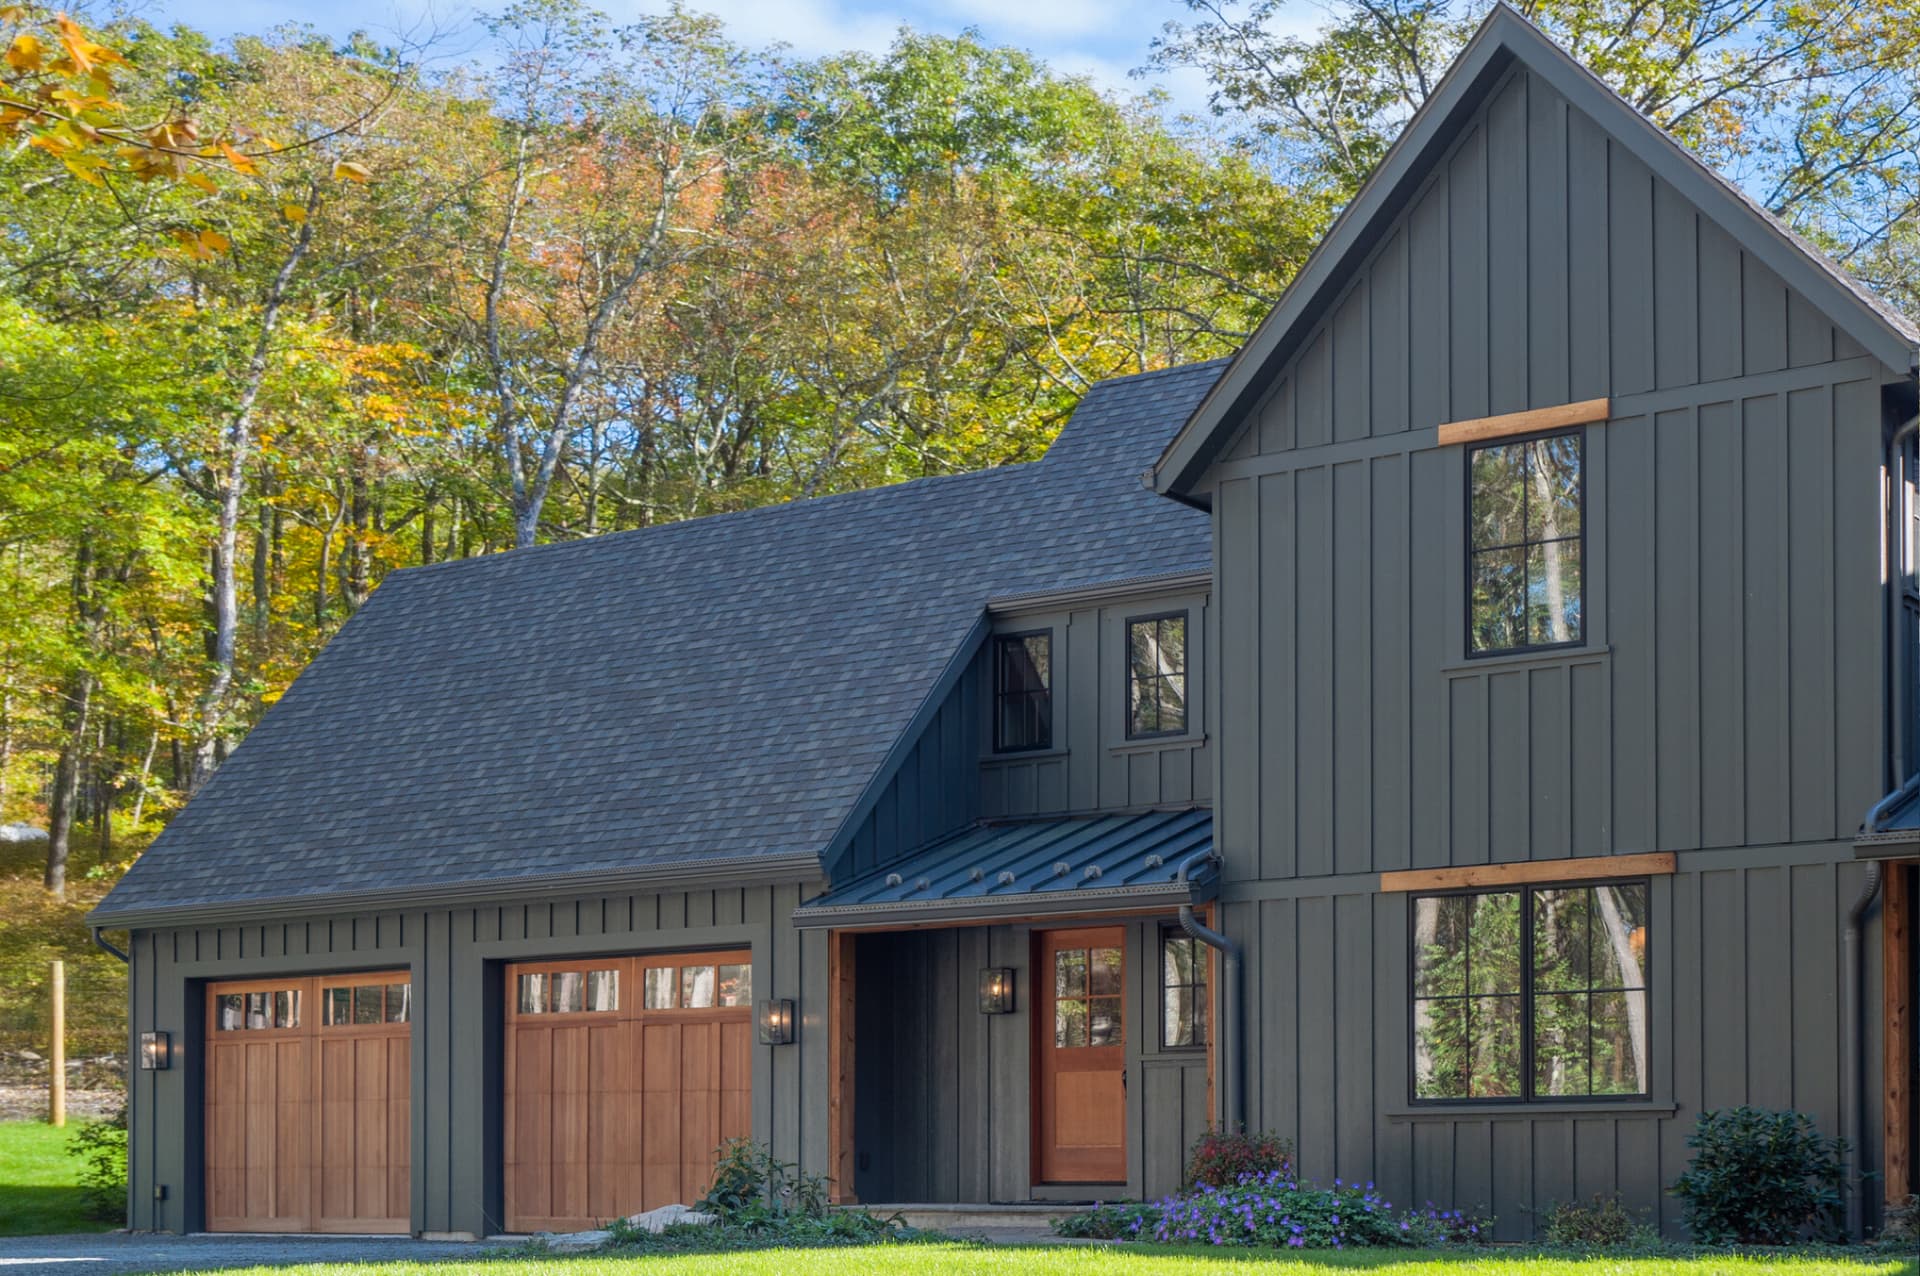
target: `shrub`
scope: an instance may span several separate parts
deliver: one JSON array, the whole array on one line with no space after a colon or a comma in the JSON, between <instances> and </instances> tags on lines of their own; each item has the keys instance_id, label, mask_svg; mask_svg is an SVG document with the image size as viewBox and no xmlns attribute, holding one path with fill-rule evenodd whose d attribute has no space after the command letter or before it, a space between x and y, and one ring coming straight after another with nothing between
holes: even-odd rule
<instances>
[{"instance_id":1,"label":"shrub","mask_svg":"<svg viewBox=\"0 0 1920 1276\"><path fill-rule=\"evenodd\" d=\"M1491 1221L1433 1207L1396 1212L1372 1184L1350 1184L1337 1180L1332 1188L1304 1185L1278 1170L1241 1176L1231 1187L1206 1186L1150 1204L1105 1206L1054 1223L1056 1232L1073 1237L1279 1248L1422 1247L1483 1241L1490 1235Z\"/></svg>"},{"instance_id":2,"label":"shrub","mask_svg":"<svg viewBox=\"0 0 1920 1276\"><path fill-rule=\"evenodd\" d=\"M101 1220L125 1225L128 1187L127 1165L128 1113L123 1103L110 1118L80 1124L68 1139L67 1153L81 1161L80 1184L89 1212Z\"/></svg>"},{"instance_id":3,"label":"shrub","mask_svg":"<svg viewBox=\"0 0 1920 1276\"><path fill-rule=\"evenodd\" d=\"M1551 1204L1541 1218L1542 1239L1548 1244L1557 1247L1582 1249L1644 1246L1653 1240L1652 1231L1636 1219L1615 1194L1609 1195L1596 1194L1588 1205L1575 1202Z\"/></svg>"},{"instance_id":4,"label":"shrub","mask_svg":"<svg viewBox=\"0 0 1920 1276\"><path fill-rule=\"evenodd\" d=\"M1903 1202L1888 1201L1885 1209L1882 1228L1876 1240L1877 1244L1907 1252L1920 1252L1920 1194L1909 1194Z\"/></svg>"},{"instance_id":5,"label":"shrub","mask_svg":"<svg viewBox=\"0 0 1920 1276\"><path fill-rule=\"evenodd\" d=\"M1705 1244L1785 1245L1806 1238L1835 1241L1841 1238L1840 1212L1843 1200L1845 1141L1824 1137L1805 1114L1793 1111L1773 1111L1743 1107L1702 1112L1687 1143L1695 1151L1692 1163L1669 1190L1683 1201L1684 1221L1695 1240Z\"/></svg>"},{"instance_id":6,"label":"shrub","mask_svg":"<svg viewBox=\"0 0 1920 1276\"><path fill-rule=\"evenodd\" d=\"M1203 1187L1227 1187L1237 1185L1244 1176L1278 1174L1290 1179L1294 1172L1292 1141L1274 1134L1209 1130L1198 1138L1188 1154L1184 1184L1187 1190Z\"/></svg>"},{"instance_id":7,"label":"shrub","mask_svg":"<svg viewBox=\"0 0 1920 1276\"><path fill-rule=\"evenodd\" d=\"M716 1215L722 1223L750 1224L782 1216L823 1218L829 1213L830 1181L826 1176L808 1173L794 1164L778 1161L767 1149L748 1140L735 1137L722 1146L707 1193L693 1208Z\"/></svg>"}]
</instances>

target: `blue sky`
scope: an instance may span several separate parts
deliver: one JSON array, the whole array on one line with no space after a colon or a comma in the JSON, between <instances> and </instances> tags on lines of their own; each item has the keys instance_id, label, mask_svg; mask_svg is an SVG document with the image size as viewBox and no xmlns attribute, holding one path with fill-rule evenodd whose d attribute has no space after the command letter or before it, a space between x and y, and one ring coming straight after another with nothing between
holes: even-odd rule
<instances>
[{"instance_id":1,"label":"blue sky","mask_svg":"<svg viewBox=\"0 0 1920 1276\"><path fill-rule=\"evenodd\" d=\"M883 49L901 24L945 34L976 26L989 41L1028 49L1062 70L1087 75L1105 87L1134 92L1154 83L1170 92L1177 108L1197 110L1204 106L1204 86L1195 75L1156 76L1130 82L1128 72L1146 62L1150 43L1166 21L1187 13L1180 0L690 0L690 6L724 17L737 40L752 47L782 41L803 57L854 48ZM272 0L132 0L130 8L157 24L181 21L219 36L264 29L288 20L305 21L336 35L361 27L381 33L430 29L449 33L436 44L442 55L453 56L473 43L470 20L475 11L504 8L504 0L337 0L277 3ZM620 21L657 6L645 0L598 0L598 6ZM1305 31L1323 16L1316 0L1290 0L1289 17Z\"/></svg>"}]
</instances>

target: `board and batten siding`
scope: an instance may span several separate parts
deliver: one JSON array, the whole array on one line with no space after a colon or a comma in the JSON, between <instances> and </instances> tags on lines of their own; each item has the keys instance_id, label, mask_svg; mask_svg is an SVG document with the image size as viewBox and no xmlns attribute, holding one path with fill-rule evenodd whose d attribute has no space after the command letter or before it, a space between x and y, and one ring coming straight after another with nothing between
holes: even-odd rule
<instances>
[{"instance_id":1,"label":"board and batten siding","mask_svg":"<svg viewBox=\"0 0 1920 1276\"><path fill-rule=\"evenodd\" d=\"M1850 843L1864 812L1882 793L1879 527L1882 388L1907 376L1880 363L1524 66L1501 80L1388 222L1318 326L1308 331L1207 476L1216 531L1211 707L1219 738L1215 833L1225 861L1225 929L1248 946L1249 1121L1298 1138L1304 1174L1378 1180L1394 1200L1493 1210L1504 1238L1527 1235L1533 1208L1616 1189L1673 1233L1678 1215L1663 1191L1686 1164L1685 1135L1703 1107L1739 1103L1803 1109L1836 1135L1841 940L1845 908L1865 880ZM1409 1110L1409 901L1376 889L1382 871L1677 851L1680 872L1654 881L1651 1103ZM1466 447L1438 447L1440 423L1608 398L1611 419L1586 427L1586 643L1574 651L1466 658ZM1878 1017L1869 1014L1867 1093L1880 1094ZM1879 1163L1877 1121L1862 1164ZM1862 946L1878 952L1877 911Z\"/></svg>"},{"instance_id":2,"label":"board and batten siding","mask_svg":"<svg viewBox=\"0 0 1920 1276\"><path fill-rule=\"evenodd\" d=\"M1211 799L1212 768L1205 715L1205 657L1210 605L1204 594L1150 596L1099 606L998 617L994 631L1004 634L1046 629L1052 633L1054 748L1029 752L994 755L991 725L992 645L989 641L975 664L981 702L980 815L985 818L1013 818L1167 806L1206 805ZM1127 692L1125 653L1126 619L1186 610L1189 626L1190 730L1181 736L1130 741L1126 735Z\"/></svg>"},{"instance_id":3,"label":"board and batten siding","mask_svg":"<svg viewBox=\"0 0 1920 1276\"><path fill-rule=\"evenodd\" d=\"M1671 1234L1679 1234L1679 1203L1664 1192L1690 1160L1684 1140L1700 1110L1743 1103L1805 1111L1828 1133L1840 1133L1840 950L1846 910L1867 873L1844 843L1821 847L1682 853L1677 874L1652 879L1651 1102L1420 1108L1410 1103L1409 906L1407 895L1380 893L1355 880L1243 885L1225 906L1225 929L1249 948L1246 1000L1250 1036L1249 1125L1296 1137L1302 1174L1315 1179L1375 1180L1390 1201L1492 1212L1498 1239L1525 1239L1547 1205L1619 1191L1625 1204ZM1881 1053L1876 1042L1864 1054L1866 1093L1881 1093ZM1868 1121L1863 1165L1878 1165L1882 1146L1880 1122ZM1878 970L1868 963L1866 1004L1879 1005Z\"/></svg>"},{"instance_id":4,"label":"board and batten siding","mask_svg":"<svg viewBox=\"0 0 1920 1276\"><path fill-rule=\"evenodd\" d=\"M207 980L406 969L414 983L411 1217L415 1231L490 1234L504 1231L500 1155L504 998L501 968L506 961L750 946L756 997L793 997L801 1013L797 1041L788 1047L753 1047L753 1134L781 1158L824 1173L828 1166L828 952L825 932L799 932L789 923L793 909L821 886L798 883L653 894L601 894L494 905L385 912L238 926L136 931L133 936L132 1034L156 1028L172 1033L176 1064L166 1071L131 1073L131 1228L176 1231L203 1225L201 1052L205 1026L202 987Z\"/></svg>"},{"instance_id":5,"label":"board and batten siding","mask_svg":"<svg viewBox=\"0 0 1920 1276\"><path fill-rule=\"evenodd\" d=\"M1031 1167L1033 1008L1037 999L1031 975L1035 928L1024 924L859 935L855 941L860 1006L856 1024L858 1196L864 1202L1017 1202L1038 1195L1084 1200L1094 1188L1034 1188ZM1126 1105L1128 1183L1108 1195L1153 1199L1178 1189L1186 1149L1210 1125L1207 1051L1160 1048L1160 935L1173 924L1170 918L1125 921L1128 962L1125 1026L1129 1100ZM979 970L1003 966L1015 971L1015 1011L985 1016L977 1009Z\"/></svg>"},{"instance_id":6,"label":"board and batten siding","mask_svg":"<svg viewBox=\"0 0 1920 1276\"><path fill-rule=\"evenodd\" d=\"M829 870L837 883L859 877L935 839L971 824L979 816L979 787L971 781L983 750L983 698L991 684L984 661L977 659L969 663L895 773L882 788L871 809L845 838L845 848L828 855Z\"/></svg>"}]
</instances>

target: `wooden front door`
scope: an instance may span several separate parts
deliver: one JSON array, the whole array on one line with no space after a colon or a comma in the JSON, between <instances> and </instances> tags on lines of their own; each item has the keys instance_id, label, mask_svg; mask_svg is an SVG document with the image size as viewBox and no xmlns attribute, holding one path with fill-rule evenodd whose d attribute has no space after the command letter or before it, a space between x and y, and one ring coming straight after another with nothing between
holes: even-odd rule
<instances>
[{"instance_id":1,"label":"wooden front door","mask_svg":"<svg viewBox=\"0 0 1920 1276\"><path fill-rule=\"evenodd\" d=\"M207 1227L214 1231L405 1233L410 1229L410 1150L411 987L406 972L216 983L207 988L206 1121Z\"/></svg>"},{"instance_id":2,"label":"wooden front door","mask_svg":"<svg viewBox=\"0 0 1920 1276\"><path fill-rule=\"evenodd\" d=\"M508 1231L577 1230L670 1203L692 1204L706 1192L718 1149L727 1139L751 1137L752 968L748 951L519 963L507 971L506 1223Z\"/></svg>"},{"instance_id":3,"label":"wooden front door","mask_svg":"<svg viewBox=\"0 0 1920 1276\"><path fill-rule=\"evenodd\" d=\"M1035 1117L1037 1181L1045 1183L1123 1183L1126 1179L1125 928L1099 927L1044 932L1039 936L1036 967L1038 1088Z\"/></svg>"}]
</instances>

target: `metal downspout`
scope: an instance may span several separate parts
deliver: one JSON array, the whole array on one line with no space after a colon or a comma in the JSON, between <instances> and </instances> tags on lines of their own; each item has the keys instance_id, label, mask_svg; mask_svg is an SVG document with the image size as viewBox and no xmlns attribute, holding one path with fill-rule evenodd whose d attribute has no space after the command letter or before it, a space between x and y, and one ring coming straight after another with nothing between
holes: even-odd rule
<instances>
[{"instance_id":1,"label":"metal downspout","mask_svg":"<svg viewBox=\"0 0 1920 1276\"><path fill-rule=\"evenodd\" d=\"M1179 921L1184 933L1222 954L1222 976L1219 1050L1222 1094L1226 1128L1230 1131L1245 1130L1244 1087L1242 1073L1241 947L1236 941L1200 922L1190 901L1180 905ZM1175 880L1185 885L1194 866L1208 860L1218 861L1218 856L1211 849L1193 854L1181 863Z\"/></svg>"},{"instance_id":2,"label":"metal downspout","mask_svg":"<svg viewBox=\"0 0 1920 1276\"><path fill-rule=\"evenodd\" d=\"M1902 503L1897 498L1901 480L1900 450L1905 439L1920 428L1920 413L1887 435L1882 462L1886 485L1883 501L1883 741L1884 781L1889 791L1865 814L1860 833L1877 833L1889 811L1920 788L1920 772L1901 777L1906 767L1894 700L1901 577L1904 566L1902 535L1911 533L1901 526ZM1849 1174L1846 1186L1845 1221L1848 1236L1859 1237L1865 1224L1859 1165L1866 1133L1866 1097L1863 1073L1866 1021L1863 1011L1862 932L1865 915L1882 888L1883 864L1873 861L1861 892L1849 908L1843 938L1843 973L1841 1101L1849 1146Z\"/></svg>"},{"instance_id":3,"label":"metal downspout","mask_svg":"<svg viewBox=\"0 0 1920 1276\"><path fill-rule=\"evenodd\" d=\"M92 942L99 948L115 957L123 963L130 965L130 955L105 939L102 932L103 928L95 925L91 930Z\"/></svg>"}]
</instances>

